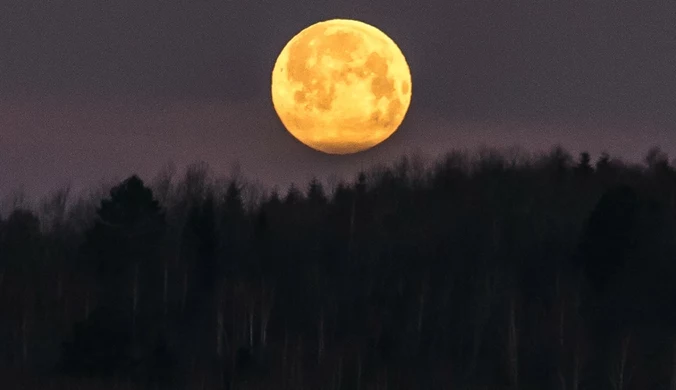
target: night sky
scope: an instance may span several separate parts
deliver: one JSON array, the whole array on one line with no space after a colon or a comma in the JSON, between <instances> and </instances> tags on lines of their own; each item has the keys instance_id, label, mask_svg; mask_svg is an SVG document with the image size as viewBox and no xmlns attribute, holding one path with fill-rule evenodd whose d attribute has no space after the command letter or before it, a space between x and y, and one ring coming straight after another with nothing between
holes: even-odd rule
<instances>
[{"instance_id":1,"label":"night sky","mask_svg":"<svg viewBox=\"0 0 676 390\"><path fill-rule=\"evenodd\" d=\"M628 160L640 161L648 148L656 144L676 158L676 0L586 0L582 1L426 0L323 1L319 0L0 0L0 195L21 186L30 194L38 195L70 183L76 188L93 187L100 182L137 173L149 181L170 160L181 170L188 164L202 159L217 173L226 173L237 160L244 175L267 185L303 184L314 175L324 179L333 173L350 177L360 169L416 151L431 158L450 149L518 145L530 151L546 150L558 143L575 153L586 148L596 158L602 149ZM270 98L270 73L277 55L292 36L312 23L331 18L353 18L375 25L396 41L407 58L413 77L413 100L404 124L388 141L366 152L347 156L324 155L301 144L285 131L273 110Z\"/></svg>"}]
</instances>

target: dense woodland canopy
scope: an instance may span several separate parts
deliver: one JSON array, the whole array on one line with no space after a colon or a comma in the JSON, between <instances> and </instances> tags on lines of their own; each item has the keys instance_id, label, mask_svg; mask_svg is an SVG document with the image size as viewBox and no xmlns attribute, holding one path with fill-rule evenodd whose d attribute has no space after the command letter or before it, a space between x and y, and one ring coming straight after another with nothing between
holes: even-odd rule
<instances>
[{"instance_id":1,"label":"dense woodland canopy","mask_svg":"<svg viewBox=\"0 0 676 390\"><path fill-rule=\"evenodd\" d=\"M659 149L650 150L643 165L628 165L605 154L593 160L586 152L575 158L558 146L545 155L531 156L519 151L483 149L475 153L454 152L433 163L409 156L388 167L379 167L328 188L318 180L283 191L262 192L238 176L217 181L205 164L194 164L177 180L169 170L146 182L133 175L97 197L75 198L66 190L57 191L32 208L17 200L0 220L0 375L2 388L315 389L561 389L676 389L676 169Z\"/></svg>"}]
</instances>

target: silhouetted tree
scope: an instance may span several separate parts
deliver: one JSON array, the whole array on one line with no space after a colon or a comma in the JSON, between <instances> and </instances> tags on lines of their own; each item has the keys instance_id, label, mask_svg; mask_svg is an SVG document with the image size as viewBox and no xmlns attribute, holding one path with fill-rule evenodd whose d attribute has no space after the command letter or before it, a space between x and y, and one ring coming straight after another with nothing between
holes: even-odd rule
<instances>
[{"instance_id":1,"label":"silhouetted tree","mask_svg":"<svg viewBox=\"0 0 676 390\"><path fill-rule=\"evenodd\" d=\"M40 228L40 221L34 213L25 209L17 208L10 214L0 233L0 252L3 256L0 260L0 267L23 271L35 271L39 261L41 233Z\"/></svg>"},{"instance_id":2,"label":"silhouetted tree","mask_svg":"<svg viewBox=\"0 0 676 390\"><path fill-rule=\"evenodd\" d=\"M195 288L202 290L207 294L213 294L215 290L217 278L219 278L222 271L219 267L217 256L220 242L216 225L216 209L215 200L213 194L209 193L203 201L198 201L194 203L190 210L184 231L185 237L183 243L193 251L194 256L190 259L197 277ZM200 296L197 300L202 301L205 297Z\"/></svg>"},{"instance_id":3,"label":"silhouetted tree","mask_svg":"<svg viewBox=\"0 0 676 390\"><path fill-rule=\"evenodd\" d=\"M93 315L75 328L72 342L65 344L64 361L67 370L110 373L111 368L116 371L137 358L131 352L136 349L144 350L146 343L152 344L156 335L159 308L156 304L161 296L159 264L157 256L159 243L164 233L165 225L164 216L158 202L153 198L152 193L137 176L131 176L110 191L110 197L101 201L94 225L87 233L87 239L83 248L85 255L93 263L101 287L98 306ZM87 347L93 338L98 340L94 348ZM106 356L99 360L94 355Z\"/></svg>"},{"instance_id":4,"label":"silhouetted tree","mask_svg":"<svg viewBox=\"0 0 676 390\"><path fill-rule=\"evenodd\" d=\"M658 147L652 147L648 152L645 158L645 162L648 168L649 169L654 172L667 171L669 168L668 156Z\"/></svg>"},{"instance_id":5,"label":"silhouetted tree","mask_svg":"<svg viewBox=\"0 0 676 390\"><path fill-rule=\"evenodd\" d=\"M588 152L581 152L579 158L578 163L575 169L576 174L581 177L587 177L593 172L593 168L591 165L591 158Z\"/></svg>"},{"instance_id":6,"label":"silhouetted tree","mask_svg":"<svg viewBox=\"0 0 676 390\"><path fill-rule=\"evenodd\" d=\"M602 290L622 268L626 263L629 257L635 254L635 250L639 204L639 199L635 190L628 186L620 186L609 190L605 193L590 216L580 247L586 273L593 287L598 290Z\"/></svg>"},{"instance_id":7,"label":"silhouetted tree","mask_svg":"<svg viewBox=\"0 0 676 390\"><path fill-rule=\"evenodd\" d=\"M219 288L226 272L225 263L219 259L219 251L221 247L221 239L217 226L217 215L216 200L212 191L208 191L203 199L194 200L189 210L187 219L183 231L181 256L186 265L183 276L183 308L179 323L179 336L184 348L176 353L180 353L183 363L187 363L186 356L198 359L199 364L206 365L216 354L216 348L211 348L215 343L216 337L213 323L216 317L215 313L217 309Z\"/></svg>"},{"instance_id":8,"label":"silhouetted tree","mask_svg":"<svg viewBox=\"0 0 676 390\"><path fill-rule=\"evenodd\" d=\"M561 180L565 178L566 174L570 168L572 161L572 157L564 148L560 146L556 146L551 150L549 154L545 159L545 165L546 169L550 171L554 176L557 180Z\"/></svg>"},{"instance_id":9,"label":"silhouetted tree","mask_svg":"<svg viewBox=\"0 0 676 390\"><path fill-rule=\"evenodd\" d=\"M323 186L315 177L310 182L308 189L306 198L310 204L314 207L320 207L326 204L326 200L327 201Z\"/></svg>"}]
</instances>

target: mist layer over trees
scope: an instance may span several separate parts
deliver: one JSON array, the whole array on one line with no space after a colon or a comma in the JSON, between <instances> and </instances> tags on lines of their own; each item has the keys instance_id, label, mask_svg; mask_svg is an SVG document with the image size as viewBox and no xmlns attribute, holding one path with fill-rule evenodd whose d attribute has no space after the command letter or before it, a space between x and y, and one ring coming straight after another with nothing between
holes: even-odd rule
<instances>
[{"instance_id":1,"label":"mist layer over trees","mask_svg":"<svg viewBox=\"0 0 676 390\"><path fill-rule=\"evenodd\" d=\"M587 153L574 157L558 146L545 155L531 156L512 150L483 149L472 155L456 151L433 163L407 156L391 166L375 168L328 188L318 180L280 192L258 190L239 176L217 181L205 164L193 164L179 179L169 170L146 182L135 175L93 198L74 198L67 189L56 192L31 209L18 200L0 220L0 388L161 389L550 389L571 390L676 389L676 169L658 149L649 150L644 164L632 166L604 154L593 160Z\"/></svg>"}]
</instances>

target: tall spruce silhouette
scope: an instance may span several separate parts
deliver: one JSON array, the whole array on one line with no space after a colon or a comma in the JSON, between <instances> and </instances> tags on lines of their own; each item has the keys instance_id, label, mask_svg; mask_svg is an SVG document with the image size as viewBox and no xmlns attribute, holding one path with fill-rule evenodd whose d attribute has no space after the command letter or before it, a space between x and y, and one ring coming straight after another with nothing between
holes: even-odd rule
<instances>
[{"instance_id":1,"label":"tall spruce silhouette","mask_svg":"<svg viewBox=\"0 0 676 390\"><path fill-rule=\"evenodd\" d=\"M64 345L64 366L67 371L84 372L91 374L131 373L133 369L157 343L157 327L160 308L155 303L160 295L158 245L164 233L165 227L164 215L158 203L140 178L134 175L110 190L110 198L102 200L93 226L86 234L86 240L83 246L83 255L90 264L99 282L98 305L90 317L85 321L75 325L72 340Z\"/></svg>"}]
</instances>

